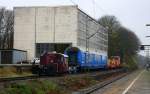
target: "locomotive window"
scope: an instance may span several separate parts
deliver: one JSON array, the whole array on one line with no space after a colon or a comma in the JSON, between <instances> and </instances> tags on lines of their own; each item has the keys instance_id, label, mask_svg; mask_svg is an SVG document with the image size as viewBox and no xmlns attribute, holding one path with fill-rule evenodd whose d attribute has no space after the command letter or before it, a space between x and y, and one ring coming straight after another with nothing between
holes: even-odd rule
<instances>
[{"instance_id":1,"label":"locomotive window","mask_svg":"<svg viewBox=\"0 0 150 94\"><path fill-rule=\"evenodd\" d=\"M64 62L64 58L62 56L61 58L61 62L63 63Z\"/></svg>"}]
</instances>

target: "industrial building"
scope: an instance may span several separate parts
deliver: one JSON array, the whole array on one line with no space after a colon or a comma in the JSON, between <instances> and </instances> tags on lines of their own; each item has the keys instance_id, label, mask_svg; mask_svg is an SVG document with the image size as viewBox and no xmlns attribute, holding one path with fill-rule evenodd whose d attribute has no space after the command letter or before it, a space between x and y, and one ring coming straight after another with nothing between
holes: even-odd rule
<instances>
[{"instance_id":1,"label":"industrial building","mask_svg":"<svg viewBox=\"0 0 150 94\"><path fill-rule=\"evenodd\" d=\"M97 21L88 15L78 8L78 6L57 6L53 7L15 7L14 10L14 16L15 14L14 23L14 48L27 51L27 56L28 60L30 60L36 57L39 57L43 52L50 51L48 52L54 51L62 53L64 53L64 51L67 47L72 46L80 48L83 51L87 51L91 53L103 55L107 57L108 39L108 35L106 29L100 25Z\"/></svg>"}]
</instances>

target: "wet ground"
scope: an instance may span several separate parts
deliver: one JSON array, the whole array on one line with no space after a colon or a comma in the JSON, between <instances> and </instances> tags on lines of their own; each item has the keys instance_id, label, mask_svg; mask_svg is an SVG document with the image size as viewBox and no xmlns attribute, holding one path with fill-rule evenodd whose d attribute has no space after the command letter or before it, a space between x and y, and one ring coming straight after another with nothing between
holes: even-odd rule
<instances>
[{"instance_id":1,"label":"wet ground","mask_svg":"<svg viewBox=\"0 0 150 94\"><path fill-rule=\"evenodd\" d=\"M135 72L134 72L123 78L103 88L98 90L98 91L91 93L94 94L150 94L150 71L143 70L139 70Z\"/></svg>"}]
</instances>

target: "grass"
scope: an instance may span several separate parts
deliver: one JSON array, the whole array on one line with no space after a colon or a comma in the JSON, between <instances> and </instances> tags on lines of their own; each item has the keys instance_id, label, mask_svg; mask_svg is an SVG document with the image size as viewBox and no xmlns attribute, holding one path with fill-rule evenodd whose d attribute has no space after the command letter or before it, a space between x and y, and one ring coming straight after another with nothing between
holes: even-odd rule
<instances>
[{"instance_id":1,"label":"grass","mask_svg":"<svg viewBox=\"0 0 150 94\"><path fill-rule=\"evenodd\" d=\"M0 91L0 94L67 94L63 92L65 91L62 91L61 87L57 84L53 82L44 80L45 81L37 80L30 80L24 83L12 83L10 84L6 87L5 88L3 91Z\"/></svg>"},{"instance_id":2,"label":"grass","mask_svg":"<svg viewBox=\"0 0 150 94\"><path fill-rule=\"evenodd\" d=\"M97 81L93 78L89 77L85 77L81 78L77 77L67 77L65 78L64 78L60 84L73 91L79 90L80 89L85 88L97 83L99 81Z\"/></svg>"},{"instance_id":3,"label":"grass","mask_svg":"<svg viewBox=\"0 0 150 94\"><path fill-rule=\"evenodd\" d=\"M16 69L12 67L1 67L0 70L0 77L1 77L4 76L2 77L6 76L15 75L16 73Z\"/></svg>"},{"instance_id":4,"label":"grass","mask_svg":"<svg viewBox=\"0 0 150 94\"><path fill-rule=\"evenodd\" d=\"M0 94L69 94L73 91L79 90L80 89L85 88L97 83L99 81L94 80L94 78L86 77L81 77L83 78L77 77L65 77L56 81L44 80L29 80L24 82L18 83L10 83L6 85L5 85L4 89L0 91Z\"/></svg>"},{"instance_id":5,"label":"grass","mask_svg":"<svg viewBox=\"0 0 150 94\"><path fill-rule=\"evenodd\" d=\"M11 77L24 76L32 75L31 72L27 71L21 73L17 71L18 70L14 67L0 67L0 77Z\"/></svg>"},{"instance_id":6,"label":"grass","mask_svg":"<svg viewBox=\"0 0 150 94\"><path fill-rule=\"evenodd\" d=\"M0 94L69 94L73 91L80 89L85 88L97 83L97 81L92 78L88 77L65 77L61 79L56 81L42 80L31 80L19 83L9 83L5 85L3 90L0 91ZM27 73L25 72L21 73L21 74L17 72L16 68L12 67L2 67L4 68L0 68L0 77L14 77L19 76L28 75L31 73Z\"/></svg>"},{"instance_id":7,"label":"grass","mask_svg":"<svg viewBox=\"0 0 150 94\"><path fill-rule=\"evenodd\" d=\"M90 77L86 76L82 77L81 75L81 77L77 76L77 77L68 76L64 76L64 77L60 79L48 80L42 80L38 79L36 80L32 80L24 81L20 83L21 82L11 83L7 83L4 87L4 89L0 91L0 94L69 94L73 91L77 91L77 90L89 87L98 83L102 81L100 80L103 80L103 78L99 79L96 80L94 77ZM10 71L6 70L7 71L8 71L7 73L15 72L15 70Z\"/></svg>"}]
</instances>

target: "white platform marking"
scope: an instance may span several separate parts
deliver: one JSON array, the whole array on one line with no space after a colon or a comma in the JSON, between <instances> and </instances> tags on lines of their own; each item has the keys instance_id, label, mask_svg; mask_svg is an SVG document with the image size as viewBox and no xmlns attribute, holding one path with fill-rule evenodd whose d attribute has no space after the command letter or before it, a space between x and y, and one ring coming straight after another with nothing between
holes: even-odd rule
<instances>
[{"instance_id":1,"label":"white platform marking","mask_svg":"<svg viewBox=\"0 0 150 94\"><path fill-rule=\"evenodd\" d=\"M123 92L122 94L126 94L132 86L139 78L144 71L144 70L131 82L131 83Z\"/></svg>"}]
</instances>

